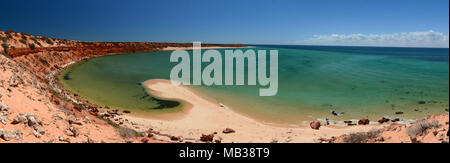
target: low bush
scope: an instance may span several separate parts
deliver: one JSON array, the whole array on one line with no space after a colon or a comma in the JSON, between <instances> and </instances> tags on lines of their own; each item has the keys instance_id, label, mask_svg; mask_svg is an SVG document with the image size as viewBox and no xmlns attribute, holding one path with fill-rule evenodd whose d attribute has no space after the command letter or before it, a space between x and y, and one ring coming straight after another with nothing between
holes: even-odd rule
<instances>
[{"instance_id":1,"label":"low bush","mask_svg":"<svg viewBox=\"0 0 450 163\"><path fill-rule=\"evenodd\" d=\"M353 133L345 137L343 140L346 143L366 143L368 140L377 138L381 132L381 130L371 130L373 131L365 132Z\"/></svg>"},{"instance_id":2,"label":"low bush","mask_svg":"<svg viewBox=\"0 0 450 163\"><path fill-rule=\"evenodd\" d=\"M36 47L36 45L32 43L30 44L29 45L30 49L34 50Z\"/></svg>"},{"instance_id":3,"label":"low bush","mask_svg":"<svg viewBox=\"0 0 450 163\"><path fill-rule=\"evenodd\" d=\"M119 132L121 137L126 138L134 138L142 135L139 134L141 133L139 133L136 131L132 129L124 127L119 127Z\"/></svg>"},{"instance_id":4,"label":"low bush","mask_svg":"<svg viewBox=\"0 0 450 163\"><path fill-rule=\"evenodd\" d=\"M9 46L7 43L3 43L2 46L4 50L4 51L7 55L8 52Z\"/></svg>"},{"instance_id":5,"label":"low bush","mask_svg":"<svg viewBox=\"0 0 450 163\"><path fill-rule=\"evenodd\" d=\"M408 128L407 131L408 135L412 137L416 137L415 136L424 134L424 133L426 130L434 128L438 128L439 126L439 122L435 120L434 120L431 122L430 122L426 120L422 120L417 122L413 125Z\"/></svg>"}]
</instances>

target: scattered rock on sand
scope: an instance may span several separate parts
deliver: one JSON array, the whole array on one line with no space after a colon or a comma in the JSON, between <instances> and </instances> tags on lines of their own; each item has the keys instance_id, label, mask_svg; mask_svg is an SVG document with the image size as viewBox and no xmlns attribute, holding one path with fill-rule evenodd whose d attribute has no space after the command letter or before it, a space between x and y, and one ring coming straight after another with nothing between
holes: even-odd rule
<instances>
[{"instance_id":1,"label":"scattered rock on sand","mask_svg":"<svg viewBox=\"0 0 450 163\"><path fill-rule=\"evenodd\" d=\"M234 130L230 128L225 128L227 129L223 130L223 133L226 134L235 133L235 130Z\"/></svg>"},{"instance_id":2,"label":"scattered rock on sand","mask_svg":"<svg viewBox=\"0 0 450 163\"><path fill-rule=\"evenodd\" d=\"M3 117L0 113L0 123L1 123L5 125L7 124L7 121L5 117Z\"/></svg>"},{"instance_id":3,"label":"scattered rock on sand","mask_svg":"<svg viewBox=\"0 0 450 163\"><path fill-rule=\"evenodd\" d=\"M380 124L386 123L390 121L390 119L384 117L378 121Z\"/></svg>"},{"instance_id":4,"label":"scattered rock on sand","mask_svg":"<svg viewBox=\"0 0 450 163\"><path fill-rule=\"evenodd\" d=\"M73 124L77 125L82 126L82 123L72 119L70 119L68 120L69 124Z\"/></svg>"},{"instance_id":5,"label":"scattered rock on sand","mask_svg":"<svg viewBox=\"0 0 450 163\"><path fill-rule=\"evenodd\" d=\"M148 143L150 141L146 138L144 138L140 140L142 141L140 142L144 143Z\"/></svg>"},{"instance_id":6,"label":"scattered rock on sand","mask_svg":"<svg viewBox=\"0 0 450 163\"><path fill-rule=\"evenodd\" d=\"M9 106L8 106L4 104L0 101L0 112L10 111L8 110L10 110Z\"/></svg>"},{"instance_id":7,"label":"scattered rock on sand","mask_svg":"<svg viewBox=\"0 0 450 163\"><path fill-rule=\"evenodd\" d=\"M33 136L34 134L36 138L41 138L42 136L40 133L35 130L32 131Z\"/></svg>"},{"instance_id":8,"label":"scattered rock on sand","mask_svg":"<svg viewBox=\"0 0 450 163\"><path fill-rule=\"evenodd\" d=\"M28 120L27 119L23 114L19 114L21 115L16 116L11 123L13 124L17 124L24 123Z\"/></svg>"},{"instance_id":9,"label":"scattered rock on sand","mask_svg":"<svg viewBox=\"0 0 450 163\"><path fill-rule=\"evenodd\" d=\"M19 80L20 78L16 75L13 76L12 75L9 81L9 86L12 87L17 87L19 85L20 81Z\"/></svg>"},{"instance_id":10,"label":"scattered rock on sand","mask_svg":"<svg viewBox=\"0 0 450 163\"><path fill-rule=\"evenodd\" d=\"M173 141L179 141L181 138L180 137L172 136L169 138Z\"/></svg>"},{"instance_id":11,"label":"scattered rock on sand","mask_svg":"<svg viewBox=\"0 0 450 163\"><path fill-rule=\"evenodd\" d=\"M361 125L368 125L370 122L368 119L364 118L360 120L359 120L358 124Z\"/></svg>"},{"instance_id":12,"label":"scattered rock on sand","mask_svg":"<svg viewBox=\"0 0 450 163\"><path fill-rule=\"evenodd\" d=\"M150 138L154 136L152 133L148 133L148 137Z\"/></svg>"},{"instance_id":13,"label":"scattered rock on sand","mask_svg":"<svg viewBox=\"0 0 450 163\"><path fill-rule=\"evenodd\" d=\"M201 141L206 142L212 142L214 139L214 134L204 135L203 133L200 139Z\"/></svg>"},{"instance_id":14,"label":"scattered rock on sand","mask_svg":"<svg viewBox=\"0 0 450 163\"><path fill-rule=\"evenodd\" d=\"M4 129L0 129L0 138L1 138L6 141L9 141L13 139L19 141L23 140L23 134L20 130L16 130L4 131Z\"/></svg>"},{"instance_id":15,"label":"scattered rock on sand","mask_svg":"<svg viewBox=\"0 0 450 163\"><path fill-rule=\"evenodd\" d=\"M310 123L310 127L315 130L319 130L321 126L321 123L318 121L314 121Z\"/></svg>"},{"instance_id":16,"label":"scattered rock on sand","mask_svg":"<svg viewBox=\"0 0 450 163\"><path fill-rule=\"evenodd\" d=\"M78 129L78 128L73 127L69 127L66 131L65 129L65 134L68 136L78 137L80 133Z\"/></svg>"}]
</instances>

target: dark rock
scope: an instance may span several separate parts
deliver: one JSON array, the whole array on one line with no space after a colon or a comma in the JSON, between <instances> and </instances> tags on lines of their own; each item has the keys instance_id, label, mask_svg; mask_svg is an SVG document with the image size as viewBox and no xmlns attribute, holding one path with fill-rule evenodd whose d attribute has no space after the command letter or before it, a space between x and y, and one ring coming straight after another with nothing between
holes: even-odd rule
<instances>
[{"instance_id":1,"label":"dark rock","mask_svg":"<svg viewBox=\"0 0 450 163\"><path fill-rule=\"evenodd\" d=\"M340 112L332 111L332 115L337 116L341 116L345 113L344 112Z\"/></svg>"},{"instance_id":2,"label":"dark rock","mask_svg":"<svg viewBox=\"0 0 450 163\"><path fill-rule=\"evenodd\" d=\"M395 112L396 115L400 115L405 113L404 112Z\"/></svg>"},{"instance_id":3,"label":"dark rock","mask_svg":"<svg viewBox=\"0 0 450 163\"><path fill-rule=\"evenodd\" d=\"M173 136L172 135L170 139L173 141L179 141L180 139L180 137Z\"/></svg>"},{"instance_id":4,"label":"dark rock","mask_svg":"<svg viewBox=\"0 0 450 163\"><path fill-rule=\"evenodd\" d=\"M221 143L221 140L216 139L215 142L215 143L219 143L217 144Z\"/></svg>"},{"instance_id":5,"label":"dark rock","mask_svg":"<svg viewBox=\"0 0 450 163\"><path fill-rule=\"evenodd\" d=\"M141 141L141 142L146 143L150 142L149 141L147 138L143 138Z\"/></svg>"},{"instance_id":6,"label":"dark rock","mask_svg":"<svg viewBox=\"0 0 450 163\"><path fill-rule=\"evenodd\" d=\"M223 130L223 133L226 134L235 133L235 131L234 130L230 128L225 128L227 129Z\"/></svg>"},{"instance_id":7,"label":"dark rock","mask_svg":"<svg viewBox=\"0 0 450 163\"><path fill-rule=\"evenodd\" d=\"M314 121L310 123L310 127L315 130L319 130L321 126L321 123L318 121Z\"/></svg>"},{"instance_id":8,"label":"dark rock","mask_svg":"<svg viewBox=\"0 0 450 163\"><path fill-rule=\"evenodd\" d=\"M204 135L203 133L202 136L200 138L201 141L206 142L212 142L214 138L214 134Z\"/></svg>"},{"instance_id":9,"label":"dark rock","mask_svg":"<svg viewBox=\"0 0 450 163\"><path fill-rule=\"evenodd\" d=\"M390 119L384 117L378 121L380 124L386 123L390 121Z\"/></svg>"},{"instance_id":10,"label":"dark rock","mask_svg":"<svg viewBox=\"0 0 450 163\"><path fill-rule=\"evenodd\" d=\"M80 122L78 122L74 120L69 119L71 120L67 121L70 123L68 124L73 124L77 125L82 126L82 123Z\"/></svg>"},{"instance_id":11,"label":"dark rock","mask_svg":"<svg viewBox=\"0 0 450 163\"><path fill-rule=\"evenodd\" d=\"M358 124L361 125L368 125L370 122L368 119L364 118L360 120L359 120Z\"/></svg>"},{"instance_id":12,"label":"dark rock","mask_svg":"<svg viewBox=\"0 0 450 163\"><path fill-rule=\"evenodd\" d=\"M130 114L132 112L128 110L124 110L123 113L128 114Z\"/></svg>"},{"instance_id":13,"label":"dark rock","mask_svg":"<svg viewBox=\"0 0 450 163\"><path fill-rule=\"evenodd\" d=\"M396 118L390 121L394 122L399 122L401 120L398 118Z\"/></svg>"},{"instance_id":14,"label":"dark rock","mask_svg":"<svg viewBox=\"0 0 450 163\"><path fill-rule=\"evenodd\" d=\"M427 101L419 101L418 104L422 104L422 105L427 103L425 102Z\"/></svg>"}]
</instances>

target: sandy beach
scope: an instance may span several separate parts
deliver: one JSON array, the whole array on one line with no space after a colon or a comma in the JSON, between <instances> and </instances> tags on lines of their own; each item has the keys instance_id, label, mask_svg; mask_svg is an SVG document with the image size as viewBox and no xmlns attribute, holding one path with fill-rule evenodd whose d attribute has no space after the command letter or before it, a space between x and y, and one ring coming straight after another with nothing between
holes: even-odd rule
<instances>
[{"instance_id":1,"label":"sandy beach","mask_svg":"<svg viewBox=\"0 0 450 163\"><path fill-rule=\"evenodd\" d=\"M293 143L297 142L308 143L313 143L322 138L329 138L335 136L357 132L369 131L375 128L382 128L382 125L375 125L347 127L325 126L318 130L314 130L309 127L304 126L292 127L283 127L270 125L261 123L256 120L241 115L231 110L220 106L219 104L208 101L193 90L185 86L176 86L167 80L149 80L144 83L151 93L159 98L180 100L187 104L184 112L179 113L183 115L176 118L158 119L141 118L125 115L122 117L138 124L139 128L146 129L150 128L155 129L164 129L160 131L163 135L171 135L180 136L186 141L191 140L195 142L203 134L208 134L217 133L216 138L225 143L266 143L277 142L284 143L288 142ZM237 132L228 134L221 133L225 128L231 128Z\"/></svg>"}]
</instances>

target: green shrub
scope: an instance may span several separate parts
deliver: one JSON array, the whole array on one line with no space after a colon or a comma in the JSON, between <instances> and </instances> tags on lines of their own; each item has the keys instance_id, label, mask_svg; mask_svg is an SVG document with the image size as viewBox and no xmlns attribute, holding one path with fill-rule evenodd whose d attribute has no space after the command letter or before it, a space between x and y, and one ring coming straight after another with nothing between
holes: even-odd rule
<instances>
[{"instance_id":1,"label":"green shrub","mask_svg":"<svg viewBox=\"0 0 450 163\"><path fill-rule=\"evenodd\" d=\"M42 38L46 41L45 42L51 45L54 45L54 43L50 38L44 37Z\"/></svg>"},{"instance_id":2,"label":"green shrub","mask_svg":"<svg viewBox=\"0 0 450 163\"><path fill-rule=\"evenodd\" d=\"M119 132L121 137L126 138L133 138L141 136L141 134L134 130L129 128L123 127L119 127Z\"/></svg>"},{"instance_id":3,"label":"green shrub","mask_svg":"<svg viewBox=\"0 0 450 163\"><path fill-rule=\"evenodd\" d=\"M8 37L4 37L0 36L0 40L5 43L6 43L8 39L6 38Z\"/></svg>"},{"instance_id":4,"label":"green shrub","mask_svg":"<svg viewBox=\"0 0 450 163\"><path fill-rule=\"evenodd\" d=\"M36 48L35 44L31 43L32 44L29 44L30 49L34 50Z\"/></svg>"},{"instance_id":5,"label":"green shrub","mask_svg":"<svg viewBox=\"0 0 450 163\"><path fill-rule=\"evenodd\" d=\"M42 47L41 43L34 37L31 37L31 40L36 44L41 47Z\"/></svg>"},{"instance_id":6,"label":"green shrub","mask_svg":"<svg viewBox=\"0 0 450 163\"><path fill-rule=\"evenodd\" d=\"M22 34L21 38L24 40L28 40L28 38L24 35Z\"/></svg>"},{"instance_id":7,"label":"green shrub","mask_svg":"<svg viewBox=\"0 0 450 163\"><path fill-rule=\"evenodd\" d=\"M22 39L18 41L22 43L24 44L27 44L27 41L23 39Z\"/></svg>"},{"instance_id":8,"label":"green shrub","mask_svg":"<svg viewBox=\"0 0 450 163\"><path fill-rule=\"evenodd\" d=\"M48 66L50 66L50 64L45 60L41 58L39 58L39 61L45 65Z\"/></svg>"},{"instance_id":9,"label":"green shrub","mask_svg":"<svg viewBox=\"0 0 450 163\"><path fill-rule=\"evenodd\" d=\"M7 43L3 43L2 46L4 50L4 51L7 55L8 52L9 46Z\"/></svg>"}]
</instances>

